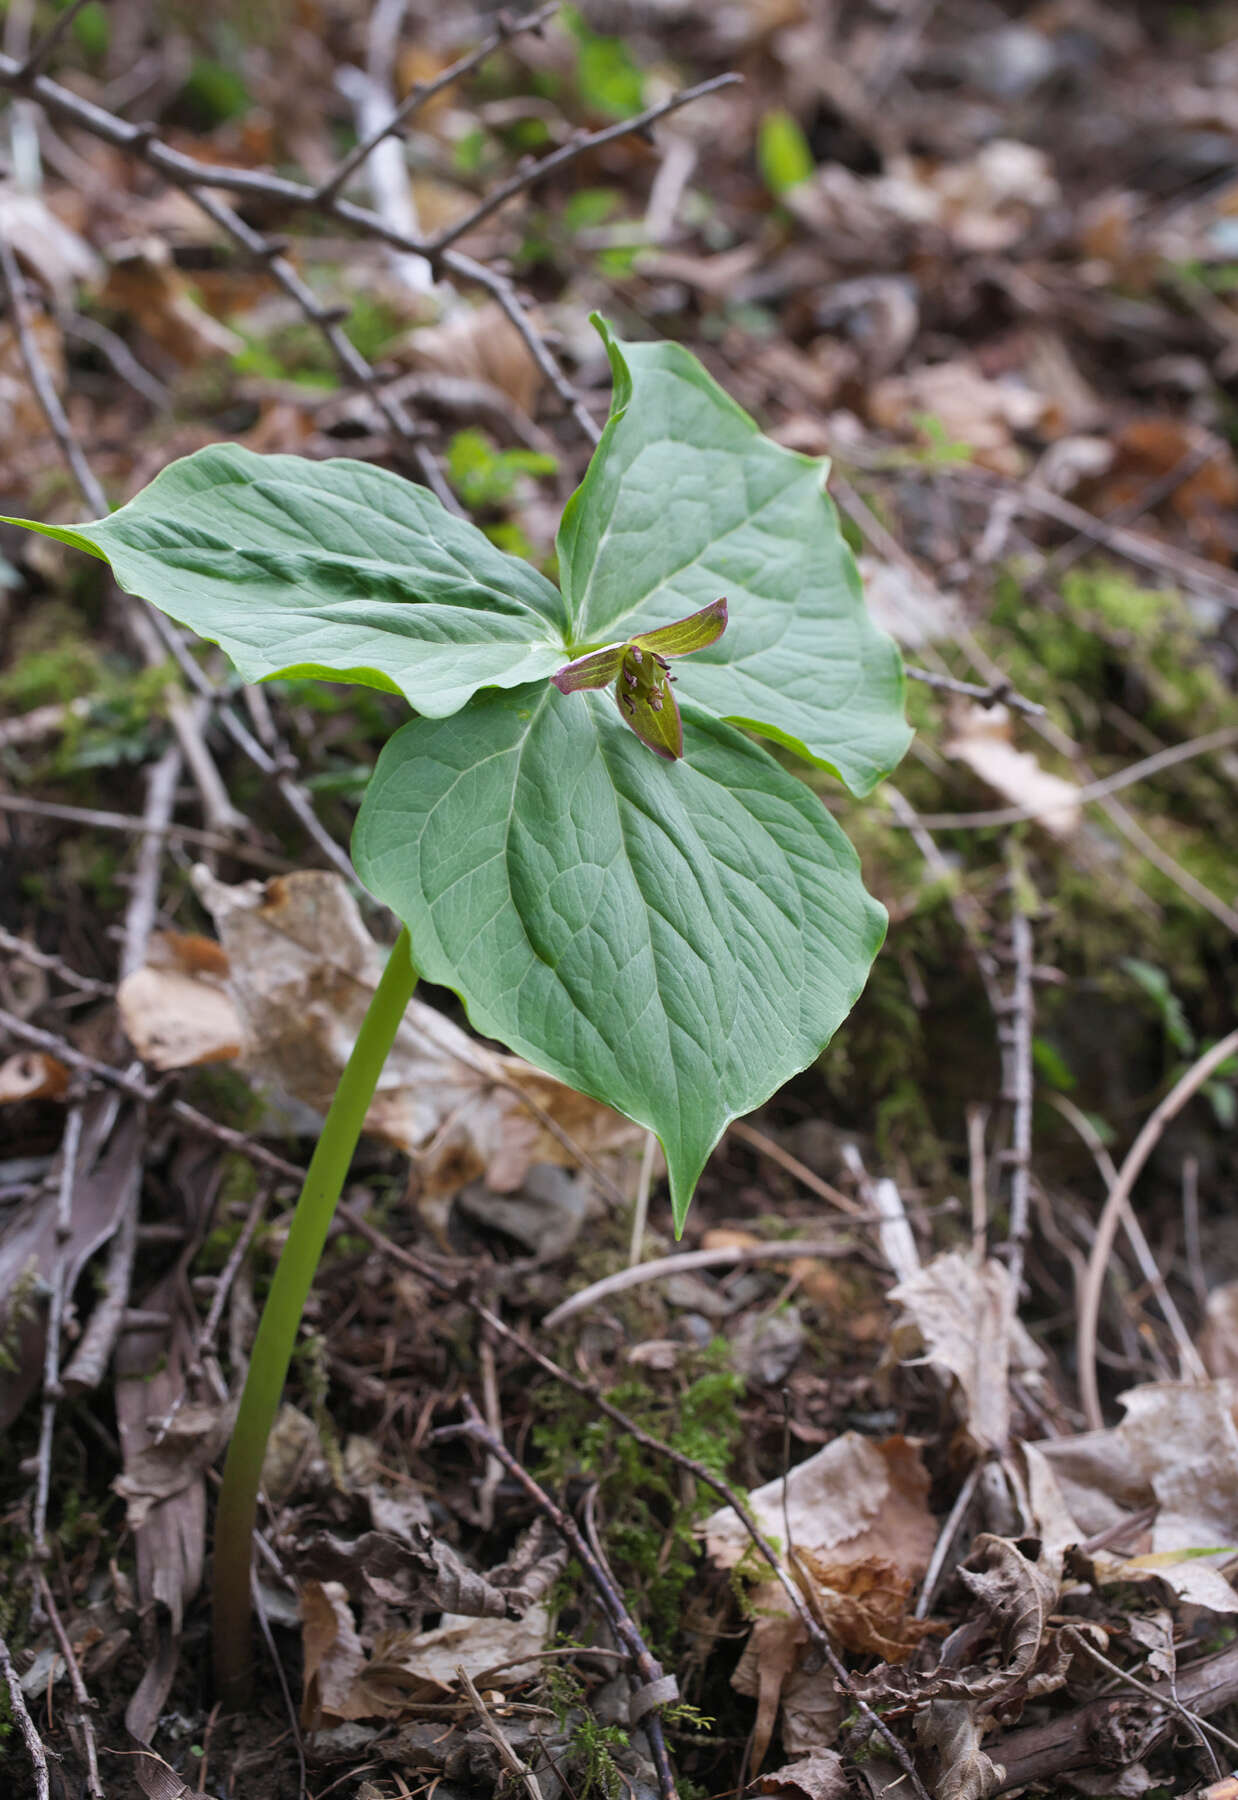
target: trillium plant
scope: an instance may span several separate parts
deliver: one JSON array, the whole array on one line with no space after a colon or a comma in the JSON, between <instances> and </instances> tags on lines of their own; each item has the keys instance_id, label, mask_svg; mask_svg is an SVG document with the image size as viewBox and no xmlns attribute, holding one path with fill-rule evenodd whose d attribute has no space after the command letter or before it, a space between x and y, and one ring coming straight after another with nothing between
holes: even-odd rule
<instances>
[{"instance_id":1,"label":"trillium plant","mask_svg":"<svg viewBox=\"0 0 1238 1800\"><path fill-rule=\"evenodd\" d=\"M613 402L605 431L557 533L559 587L403 478L368 465L210 447L173 464L110 518L69 528L16 521L107 561L120 585L224 649L245 680L313 676L401 693L414 713L382 750L356 821L351 853L360 881L403 922L318 1141L257 1335L220 1491L215 1540L215 1653L222 1697L237 1704L248 1694L250 1547L262 1461L310 1284L380 1070L419 975L458 992L476 1029L657 1134L665 1154L677 1233L708 1155L726 1128L817 1057L856 1000L884 935L885 911L864 891L857 856L815 791L769 751L774 746L864 795L897 763L908 742L899 654L865 614L858 574L824 489L827 464L775 445L680 346L621 342L597 319L613 368Z\"/></svg>"}]
</instances>

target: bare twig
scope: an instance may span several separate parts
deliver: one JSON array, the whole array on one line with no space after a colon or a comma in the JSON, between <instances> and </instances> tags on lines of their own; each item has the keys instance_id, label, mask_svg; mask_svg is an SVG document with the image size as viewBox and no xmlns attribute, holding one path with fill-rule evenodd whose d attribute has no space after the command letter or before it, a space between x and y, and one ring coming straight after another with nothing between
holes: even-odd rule
<instances>
[{"instance_id":1,"label":"bare twig","mask_svg":"<svg viewBox=\"0 0 1238 1800\"><path fill-rule=\"evenodd\" d=\"M1012 1303L1017 1308L1022 1285L1023 1263L1029 1224L1031 1141L1034 1082L1032 1056L1034 1005L1032 975L1034 952L1031 923L1019 900L1017 879L1012 882L1012 931L1013 979L1008 1007L999 1022L1003 1069L1002 1097L1012 1106L1012 1134L1009 1160L1011 1175L1008 1240Z\"/></svg>"},{"instance_id":2,"label":"bare twig","mask_svg":"<svg viewBox=\"0 0 1238 1800\"><path fill-rule=\"evenodd\" d=\"M694 1270L738 1266L765 1261L793 1261L802 1258L834 1258L844 1253L840 1243L786 1240L779 1242L686 1251L627 1267L595 1282L563 1301L542 1319L540 1328L551 1332L573 1317L596 1306L613 1295L647 1283Z\"/></svg>"},{"instance_id":3,"label":"bare twig","mask_svg":"<svg viewBox=\"0 0 1238 1800\"><path fill-rule=\"evenodd\" d=\"M995 492L1009 496L1017 511L1049 519L1106 546L1129 561L1166 575L1176 584L1210 595L1231 608L1238 608L1238 581L1219 565L1131 529L1098 518L1048 490L1029 483L1016 484L972 465L961 465L945 472L950 482L979 489L989 496Z\"/></svg>"},{"instance_id":4,"label":"bare twig","mask_svg":"<svg viewBox=\"0 0 1238 1800\"><path fill-rule=\"evenodd\" d=\"M97 998L110 998L115 992L114 984L102 982L80 974L57 957L43 951L0 926L0 950L20 961L51 974L86 997Z\"/></svg>"},{"instance_id":5,"label":"bare twig","mask_svg":"<svg viewBox=\"0 0 1238 1800\"><path fill-rule=\"evenodd\" d=\"M648 1649L615 1584L598 1561L573 1519L533 1478L486 1425L466 1395L464 1403L467 1423L459 1427L448 1427L446 1431L471 1436L484 1446L522 1487L570 1547L594 1585L615 1635L627 1650L642 1679L644 1690L654 1689L649 1710L636 1715L646 1730L654 1760L662 1800L677 1800L676 1789L656 1707L675 1697L674 1678L668 1684L664 1671ZM634 1695L634 1708L638 1708L643 1695Z\"/></svg>"},{"instance_id":6,"label":"bare twig","mask_svg":"<svg viewBox=\"0 0 1238 1800\"><path fill-rule=\"evenodd\" d=\"M429 82L416 82L386 123L361 140L342 160L336 168L315 190L315 198L320 205L333 199L376 147L389 137L399 134L415 115L438 94L474 70L498 48L525 33L538 33L558 9L558 0L553 1L516 20L500 14L496 27L474 50L461 57Z\"/></svg>"},{"instance_id":7,"label":"bare twig","mask_svg":"<svg viewBox=\"0 0 1238 1800\"><path fill-rule=\"evenodd\" d=\"M9 1696L10 1707L33 1766L35 1778L35 1800L49 1800L50 1792L48 1764L44 1748L27 1707L23 1690L5 1638L0 1634L0 1672L4 1677Z\"/></svg>"},{"instance_id":8,"label":"bare twig","mask_svg":"<svg viewBox=\"0 0 1238 1800\"><path fill-rule=\"evenodd\" d=\"M745 1119L732 1121L727 1132L782 1168L796 1180L826 1202L844 1213L857 1218L865 1217L865 1209L853 1199L819 1176L770 1137Z\"/></svg>"},{"instance_id":9,"label":"bare twig","mask_svg":"<svg viewBox=\"0 0 1238 1800\"><path fill-rule=\"evenodd\" d=\"M1238 1030L1232 1031L1198 1058L1152 1112L1129 1150L1102 1210L1089 1258L1081 1297L1077 1341L1081 1397L1089 1429L1103 1429L1104 1421L1100 1404L1096 1360L1097 1332L1103 1283L1123 1205L1128 1202L1135 1182L1166 1126L1228 1058L1238 1053Z\"/></svg>"},{"instance_id":10,"label":"bare twig","mask_svg":"<svg viewBox=\"0 0 1238 1800\"><path fill-rule=\"evenodd\" d=\"M468 214L431 239L427 249L433 254L447 249L517 194L527 189L558 168L605 144L632 133L646 130L658 120L708 94L739 83L742 78L737 73L724 73L680 91L638 114L592 133L580 134L498 185Z\"/></svg>"},{"instance_id":11,"label":"bare twig","mask_svg":"<svg viewBox=\"0 0 1238 1800\"><path fill-rule=\"evenodd\" d=\"M174 823L154 823L136 816L31 799L24 796L0 793L0 812L53 819L98 830L115 831L158 840L169 838L222 853L270 873L286 873L295 866L288 859L235 840L229 835ZM349 864L350 878L355 878Z\"/></svg>"},{"instance_id":12,"label":"bare twig","mask_svg":"<svg viewBox=\"0 0 1238 1800\"><path fill-rule=\"evenodd\" d=\"M1173 1336L1178 1354L1180 1378L1184 1380L1205 1380L1207 1373L1171 1295L1136 1215L1128 1200L1122 1208L1121 1222L1143 1278L1154 1295ZM1090 1150L1108 1190L1118 1182L1118 1171L1092 1121L1068 1096L1049 1092L1047 1099L1075 1130Z\"/></svg>"},{"instance_id":13,"label":"bare twig","mask_svg":"<svg viewBox=\"0 0 1238 1800\"><path fill-rule=\"evenodd\" d=\"M914 1613L916 1619L921 1620L927 1617L951 1547L971 1503L984 1466L981 1462L974 1462L959 1489L950 1512L939 1533L921 1587Z\"/></svg>"},{"instance_id":14,"label":"bare twig","mask_svg":"<svg viewBox=\"0 0 1238 1800\"><path fill-rule=\"evenodd\" d=\"M1014 806L970 813L920 815L920 822L929 829L976 829L1006 825L1043 818L1088 802L1098 800L1151 777L1165 769L1207 754L1231 748L1238 743L1238 726L1228 726L1157 752L1104 779L1081 786L1065 800L1031 807Z\"/></svg>"},{"instance_id":15,"label":"bare twig","mask_svg":"<svg viewBox=\"0 0 1238 1800\"><path fill-rule=\"evenodd\" d=\"M31 1538L34 1555L41 1560L47 1557L46 1522L51 1470L51 1454L57 1404L61 1395L60 1370L61 1334L67 1297L66 1247L72 1231L72 1211L83 1120L83 1104L77 1100L68 1109L61 1149L61 1167L57 1192L54 1253L44 1353L43 1393Z\"/></svg>"},{"instance_id":16,"label":"bare twig","mask_svg":"<svg viewBox=\"0 0 1238 1800\"><path fill-rule=\"evenodd\" d=\"M637 1266L642 1251L647 1219L655 1155L658 1147L656 1133L646 1130L643 1147L634 1206L629 1252L629 1271Z\"/></svg>"},{"instance_id":17,"label":"bare twig","mask_svg":"<svg viewBox=\"0 0 1238 1800\"><path fill-rule=\"evenodd\" d=\"M1020 693L1007 681L998 681L983 686L958 679L952 676L905 664L905 675L934 689L975 699L986 708L1000 704L1030 716L1044 716L1047 709L1041 704L1028 699Z\"/></svg>"},{"instance_id":18,"label":"bare twig","mask_svg":"<svg viewBox=\"0 0 1238 1800\"><path fill-rule=\"evenodd\" d=\"M109 510L106 496L75 439L59 396L31 330L22 280L12 248L6 236L0 231L0 273L9 303L20 357L32 389L64 460L95 517L103 517Z\"/></svg>"},{"instance_id":19,"label":"bare twig","mask_svg":"<svg viewBox=\"0 0 1238 1800\"><path fill-rule=\"evenodd\" d=\"M50 1623L61 1654L65 1662L77 1713L77 1722L81 1731L86 1769L86 1789L92 1800L106 1800L99 1774L96 1743L92 1715L92 1702L85 1686L78 1661L45 1575L40 1568L37 1578L40 1603Z\"/></svg>"},{"instance_id":20,"label":"bare twig","mask_svg":"<svg viewBox=\"0 0 1238 1800\"><path fill-rule=\"evenodd\" d=\"M41 69L60 40L89 0L73 0L59 15L44 35L28 53L22 66L22 76L28 80Z\"/></svg>"},{"instance_id":21,"label":"bare twig","mask_svg":"<svg viewBox=\"0 0 1238 1800\"><path fill-rule=\"evenodd\" d=\"M461 1664L456 1670L456 1677L472 1704L482 1729L495 1745L500 1758L508 1772L525 1790L531 1800L543 1800L541 1789L533 1770L519 1757L487 1707L472 1678Z\"/></svg>"}]
</instances>

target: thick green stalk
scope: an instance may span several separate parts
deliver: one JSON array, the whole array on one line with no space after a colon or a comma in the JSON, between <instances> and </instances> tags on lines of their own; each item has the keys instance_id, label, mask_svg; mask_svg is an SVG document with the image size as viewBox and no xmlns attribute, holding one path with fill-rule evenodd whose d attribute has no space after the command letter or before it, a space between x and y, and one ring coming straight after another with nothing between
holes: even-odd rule
<instances>
[{"instance_id":1,"label":"thick green stalk","mask_svg":"<svg viewBox=\"0 0 1238 1800\"><path fill-rule=\"evenodd\" d=\"M252 1537L262 1465L306 1301L372 1096L417 980L407 929L400 934L370 1003L325 1120L262 1313L224 1469L215 1521L213 1623L216 1692L226 1709L234 1710L248 1703L251 1682L250 1570Z\"/></svg>"}]
</instances>

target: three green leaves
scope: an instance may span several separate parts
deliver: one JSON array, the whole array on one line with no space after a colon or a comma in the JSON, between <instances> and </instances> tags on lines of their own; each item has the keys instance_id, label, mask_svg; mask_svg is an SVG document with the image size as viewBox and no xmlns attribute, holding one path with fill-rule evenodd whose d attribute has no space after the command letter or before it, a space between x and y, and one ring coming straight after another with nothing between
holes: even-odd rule
<instances>
[{"instance_id":1,"label":"three green leaves","mask_svg":"<svg viewBox=\"0 0 1238 1800\"><path fill-rule=\"evenodd\" d=\"M370 465L259 455L218 445L175 463L109 519L65 529L18 521L108 560L119 583L223 647L247 680L309 674L402 692L417 714L383 749L356 823L352 853L361 880L407 924L420 972L460 993L476 1028L657 1132L666 1152L677 1230L707 1156L730 1119L754 1108L818 1054L857 998L884 933L885 913L864 891L855 854L815 793L746 734L754 732L865 793L894 766L908 744L898 652L865 615L856 569L824 490L825 465L775 446L680 346L619 343L599 321L615 376L610 422L558 531L560 589L415 486Z\"/></svg>"}]
</instances>

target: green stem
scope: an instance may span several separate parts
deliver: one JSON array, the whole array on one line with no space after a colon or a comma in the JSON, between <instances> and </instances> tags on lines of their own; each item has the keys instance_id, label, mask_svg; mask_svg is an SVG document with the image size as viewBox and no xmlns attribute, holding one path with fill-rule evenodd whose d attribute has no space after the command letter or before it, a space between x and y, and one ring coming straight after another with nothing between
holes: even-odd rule
<instances>
[{"instance_id":1,"label":"green stem","mask_svg":"<svg viewBox=\"0 0 1238 1800\"><path fill-rule=\"evenodd\" d=\"M224 1469L215 1525L213 1619L216 1692L228 1711L248 1703L251 1684L250 1580L252 1539L265 1449L280 1401L302 1314L333 1216L381 1071L417 982L407 931L400 934L371 1000L327 1114L262 1313Z\"/></svg>"}]
</instances>

